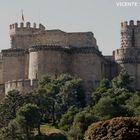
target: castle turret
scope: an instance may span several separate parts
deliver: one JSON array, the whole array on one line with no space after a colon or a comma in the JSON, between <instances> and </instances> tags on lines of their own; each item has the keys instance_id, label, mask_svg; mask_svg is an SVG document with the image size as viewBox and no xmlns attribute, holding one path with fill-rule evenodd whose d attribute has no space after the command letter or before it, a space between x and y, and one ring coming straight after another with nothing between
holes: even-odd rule
<instances>
[{"instance_id":1,"label":"castle turret","mask_svg":"<svg viewBox=\"0 0 140 140\"><path fill-rule=\"evenodd\" d=\"M134 85L133 85L136 89L140 89L140 21L137 21L136 25L132 19L129 23L129 25L127 21L121 23L121 48L120 48L115 51L114 52L114 56L116 61L120 66L120 68L125 68L128 72L134 79Z\"/></svg>"},{"instance_id":2,"label":"castle turret","mask_svg":"<svg viewBox=\"0 0 140 140\"><path fill-rule=\"evenodd\" d=\"M129 25L127 21L121 23L121 47L133 47L140 48L140 38L139 40L140 36L140 21L137 21L137 22L135 25L133 20L132 19L129 23Z\"/></svg>"},{"instance_id":3,"label":"castle turret","mask_svg":"<svg viewBox=\"0 0 140 140\"><path fill-rule=\"evenodd\" d=\"M10 36L19 35L32 35L33 33L37 33L37 32L45 30L45 26L44 26L41 24L40 23L38 27L37 28L36 23L33 23L32 27L30 22L26 22L26 23L25 25L22 21L19 26L18 23L11 24L10 27Z\"/></svg>"},{"instance_id":4,"label":"castle turret","mask_svg":"<svg viewBox=\"0 0 140 140\"><path fill-rule=\"evenodd\" d=\"M39 34L44 31L45 31L45 27L41 24L40 23L38 27L37 28L36 23L35 24L34 22L32 27L30 22L27 22L24 26L24 24L22 21L18 27L18 24L17 23L13 24L10 25L10 30L11 44L11 48L19 48L26 49L30 47L36 43L36 41L34 39L34 35Z\"/></svg>"}]
</instances>

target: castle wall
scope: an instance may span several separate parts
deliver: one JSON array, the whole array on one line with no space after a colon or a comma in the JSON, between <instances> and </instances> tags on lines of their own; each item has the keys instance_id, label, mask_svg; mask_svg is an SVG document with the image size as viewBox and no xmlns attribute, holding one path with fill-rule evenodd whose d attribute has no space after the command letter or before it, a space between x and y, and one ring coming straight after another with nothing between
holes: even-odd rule
<instances>
[{"instance_id":1,"label":"castle wall","mask_svg":"<svg viewBox=\"0 0 140 140\"><path fill-rule=\"evenodd\" d=\"M25 77L25 54L24 50L2 50L2 54L3 66L2 65L3 69L3 82L8 82L6 81L13 80L24 79Z\"/></svg>"},{"instance_id":2,"label":"castle wall","mask_svg":"<svg viewBox=\"0 0 140 140\"><path fill-rule=\"evenodd\" d=\"M140 22L138 20L138 24L137 22L138 26L136 26L134 30L135 38L134 37L135 41L135 47L136 47L140 48Z\"/></svg>"},{"instance_id":3,"label":"castle wall","mask_svg":"<svg viewBox=\"0 0 140 140\"><path fill-rule=\"evenodd\" d=\"M9 81L5 83L5 93L6 95L9 91L13 90L17 90L21 92L23 94L24 94L34 91L38 86L38 81L37 80L33 80L25 79L26 80L20 79L22 80L15 80Z\"/></svg>"},{"instance_id":4,"label":"castle wall","mask_svg":"<svg viewBox=\"0 0 140 140\"><path fill-rule=\"evenodd\" d=\"M25 62L24 67L24 78L27 79L28 79L29 73L29 52L27 52L29 51L25 52L25 57L24 60L25 58L24 64Z\"/></svg>"},{"instance_id":5,"label":"castle wall","mask_svg":"<svg viewBox=\"0 0 140 140\"><path fill-rule=\"evenodd\" d=\"M104 56L105 62L104 64L105 68L104 73L105 71L105 77L109 79L110 80L111 80L115 77L113 76L117 76L119 71L119 65L115 62L114 57L115 56Z\"/></svg>"},{"instance_id":6,"label":"castle wall","mask_svg":"<svg viewBox=\"0 0 140 140\"><path fill-rule=\"evenodd\" d=\"M57 45L65 47L71 46L78 47L94 47L98 48L96 44L96 40L94 37L93 33L89 32L82 32L76 33L78 32L72 33L67 33L60 30L45 30L45 27L42 25L38 28L34 26L35 27L31 27L30 24L31 23L27 23L26 27L25 27L22 22L19 28L17 23L10 25L10 30L11 44L12 48L19 48L26 49L36 45Z\"/></svg>"},{"instance_id":7,"label":"castle wall","mask_svg":"<svg viewBox=\"0 0 140 140\"><path fill-rule=\"evenodd\" d=\"M91 90L93 87L94 89L99 85L99 81L104 77L105 77L104 68L104 62L102 57L100 53L95 50L94 48L90 49L91 48L86 48L85 50L81 49L83 50L76 52L76 50L72 56L72 71L73 75L79 77L85 81L85 85L88 90Z\"/></svg>"},{"instance_id":8,"label":"castle wall","mask_svg":"<svg viewBox=\"0 0 140 140\"><path fill-rule=\"evenodd\" d=\"M67 36L68 40L67 38L68 42L68 45L72 46L76 46L80 48L81 47L95 47L97 50L98 48L96 44L96 38L95 40L94 36L92 32L87 32L85 33L68 33Z\"/></svg>"},{"instance_id":9,"label":"castle wall","mask_svg":"<svg viewBox=\"0 0 140 140\"><path fill-rule=\"evenodd\" d=\"M61 74L63 73L67 73L69 71L70 63L70 59L69 55L65 53L64 49L59 46L57 47L58 46L51 47L53 46L40 46L36 47L38 46L35 47L30 49L29 68L29 79L37 79L35 78L41 79L42 77L43 76L47 74L53 77L55 76L56 77Z\"/></svg>"}]
</instances>

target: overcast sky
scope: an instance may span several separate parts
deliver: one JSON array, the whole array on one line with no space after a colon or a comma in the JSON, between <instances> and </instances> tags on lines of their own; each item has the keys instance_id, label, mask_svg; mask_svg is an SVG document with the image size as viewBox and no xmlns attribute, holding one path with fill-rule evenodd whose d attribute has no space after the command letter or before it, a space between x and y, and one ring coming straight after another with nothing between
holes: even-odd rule
<instances>
[{"instance_id":1,"label":"overcast sky","mask_svg":"<svg viewBox=\"0 0 140 140\"><path fill-rule=\"evenodd\" d=\"M6 49L10 47L9 28L9 24L17 22L20 23L21 21L21 12L23 8L24 13L25 21L30 21L31 23L35 22L37 23L41 22L43 24L49 29L59 29L63 30L67 32L91 31L93 32L100 50L101 50L103 54L108 55L112 54L112 51L120 47L120 23L121 21L133 19L134 20L140 20L140 6L124 7L117 7L116 2L126 1L129 2L139 2L139 0L83 0L0 0L0 16L1 20L0 24L0 49Z\"/></svg>"}]
</instances>

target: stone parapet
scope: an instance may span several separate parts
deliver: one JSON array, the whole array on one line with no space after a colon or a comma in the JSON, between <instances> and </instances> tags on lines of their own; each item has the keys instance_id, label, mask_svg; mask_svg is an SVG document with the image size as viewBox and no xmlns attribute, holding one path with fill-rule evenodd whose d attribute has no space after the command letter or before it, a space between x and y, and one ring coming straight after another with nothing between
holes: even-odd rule
<instances>
[{"instance_id":1,"label":"stone parapet","mask_svg":"<svg viewBox=\"0 0 140 140\"><path fill-rule=\"evenodd\" d=\"M136 23L136 25L134 21L135 20L130 20L128 23L127 21L121 22L121 28L129 27L136 26L140 27L140 23L139 19Z\"/></svg>"},{"instance_id":2,"label":"stone parapet","mask_svg":"<svg viewBox=\"0 0 140 140\"><path fill-rule=\"evenodd\" d=\"M26 22L26 23L25 25L22 21L19 26L18 23L11 24L10 27L10 35L19 34L32 34L39 31L44 31L45 29L45 27L41 24L39 24L38 28L36 24L37 23L33 23L33 25L32 27L30 22Z\"/></svg>"},{"instance_id":3,"label":"stone parapet","mask_svg":"<svg viewBox=\"0 0 140 140\"><path fill-rule=\"evenodd\" d=\"M21 92L22 93L28 93L34 91L38 86L38 80L36 79L31 80L29 79L24 79L26 80L20 79L22 80L15 80L9 81L5 83L5 93L6 95L9 91L13 90L17 90Z\"/></svg>"}]
</instances>

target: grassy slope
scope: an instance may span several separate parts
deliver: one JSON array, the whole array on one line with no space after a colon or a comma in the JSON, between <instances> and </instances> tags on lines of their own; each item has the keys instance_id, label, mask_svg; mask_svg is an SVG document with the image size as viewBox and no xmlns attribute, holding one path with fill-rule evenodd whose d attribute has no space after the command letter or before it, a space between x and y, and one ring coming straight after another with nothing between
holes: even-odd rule
<instances>
[{"instance_id":1,"label":"grassy slope","mask_svg":"<svg viewBox=\"0 0 140 140\"><path fill-rule=\"evenodd\" d=\"M41 130L42 134L48 135L52 133L59 133L63 134L64 133L60 130L54 127L47 124L43 125L41 125Z\"/></svg>"}]
</instances>

